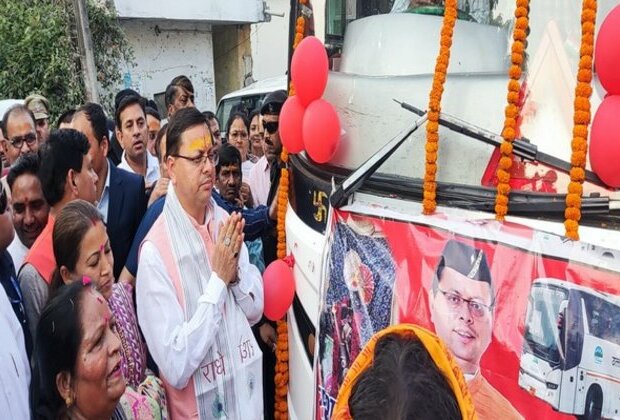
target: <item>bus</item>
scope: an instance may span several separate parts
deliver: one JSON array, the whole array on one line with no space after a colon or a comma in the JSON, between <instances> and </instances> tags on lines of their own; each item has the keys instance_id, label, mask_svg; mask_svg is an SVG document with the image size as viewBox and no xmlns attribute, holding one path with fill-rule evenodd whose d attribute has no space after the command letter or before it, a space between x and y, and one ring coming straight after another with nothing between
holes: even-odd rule
<instances>
[{"instance_id":1,"label":"bus","mask_svg":"<svg viewBox=\"0 0 620 420\"><path fill-rule=\"evenodd\" d=\"M290 179L289 206L286 215L287 253L294 257L295 299L287 315L289 351L288 411L291 419L312 419L316 414L317 334L322 285L327 271L327 236L332 192L370 159L378 159L382 165L341 202L352 205L359 202L408 214L421 214L425 163L425 129L415 131L389 158L378 155L390 140L402 135L428 106L444 11L441 1L391 0L291 0L289 42L292 46L298 17L304 16L306 35L314 35L324 43L329 60L329 77L323 98L331 103L339 115L341 126L340 144L332 160L318 165L304 152L289 156ZM460 0L441 112L453 125L441 125L437 180L437 212L463 217L493 219L496 193L496 172L501 155L498 146L504 120L515 0ZM563 236L564 204L569 178L573 115L573 103L579 55L581 2L543 2L530 2L530 25L521 99L520 140L516 142L511 184L509 221ZM582 241L617 250L620 244L619 193L603 184L588 168L583 197L586 202L600 202L582 213L580 232ZM593 115L606 94L595 76L591 101ZM620 0L599 0L596 24L601 21Z\"/></svg>"},{"instance_id":2,"label":"bus","mask_svg":"<svg viewBox=\"0 0 620 420\"><path fill-rule=\"evenodd\" d=\"M584 419L607 418L617 418L620 414L620 298L561 280L550 278L540 278L533 283L529 298L524 337L523 351L520 361L519 385L531 394L545 401L560 412L577 415Z\"/></svg>"}]
</instances>

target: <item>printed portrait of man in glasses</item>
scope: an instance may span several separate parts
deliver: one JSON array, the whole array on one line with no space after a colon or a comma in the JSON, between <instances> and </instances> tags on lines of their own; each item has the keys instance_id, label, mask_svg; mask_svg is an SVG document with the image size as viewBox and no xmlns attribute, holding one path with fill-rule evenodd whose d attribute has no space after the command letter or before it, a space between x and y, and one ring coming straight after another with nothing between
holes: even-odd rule
<instances>
[{"instance_id":1,"label":"printed portrait of man in glasses","mask_svg":"<svg viewBox=\"0 0 620 420\"><path fill-rule=\"evenodd\" d=\"M451 239L446 244L438 263L429 293L431 320L437 334L450 349L467 380L474 402L479 419L518 419L523 418L502 395L480 374L480 359L491 343L494 320L495 292L487 258L483 251L466 244Z\"/></svg>"}]
</instances>

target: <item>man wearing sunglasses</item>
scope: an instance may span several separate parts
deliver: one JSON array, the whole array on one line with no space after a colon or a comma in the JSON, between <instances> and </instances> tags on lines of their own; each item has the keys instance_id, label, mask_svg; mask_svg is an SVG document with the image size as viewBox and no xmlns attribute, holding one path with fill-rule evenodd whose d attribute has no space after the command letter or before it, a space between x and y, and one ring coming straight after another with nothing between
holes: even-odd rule
<instances>
[{"instance_id":1,"label":"man wearing sunglasses","mask_svg":"<svg viewBox=\"0 0 620 420\"><path fill-rule=\"evenodd\" d=\"M280 160L280 156L282 149L282 145L279 133L279 116L282 106L288 97L284 90L280 90L271 93L266 97L261 108L262 122L265 129L263 146L264 150L264 156L259 159L250 172L248 182L250 186L255 205L268 205L271 185L277 176Z\"/></svg>"},{"instance_id":2,"label":"man wearing sunglasses","mask_svg":"<svg viewBox=\"0 0 620 420\"><path fill-rule=\"evenodd\" d=\"M165 103L169 120L180 109L191 107L195 107L194 87L189 78L183 75L181 75L174 78L167 87L165 94Z\"/></svg>"},{"instance_id":3,"label":"man wearing sunglasses","mask_svg":"<svg viewBox=\"0 0 620 420\"><path fill-rule=\"evenodd\" d=\"M437 267L429 295L431 318L438 336L443 340L454 356L466 379L475 405L478 416L481 420L494 418L509 419L521 419L522 417L512 406L509 401L484 378L480 371L480 359L491 343L493 330L495 296L490 269L486 256L483 251L467 244L450 239L445 246Z\"/></svg>"}]
</instances>

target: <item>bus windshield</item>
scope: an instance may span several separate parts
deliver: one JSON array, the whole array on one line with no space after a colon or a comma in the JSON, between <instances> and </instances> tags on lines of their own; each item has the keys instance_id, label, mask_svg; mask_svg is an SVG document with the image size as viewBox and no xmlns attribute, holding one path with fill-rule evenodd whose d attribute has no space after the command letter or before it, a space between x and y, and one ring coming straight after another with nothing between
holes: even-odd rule
<instances>
[{"instance_id":1,"label":"bus windshield","mask_svg":"<svg viewBox=\"0 0 620 420\"><path fill-rule=\"evenodd\" d=\"M330 61L330 75L324 97L333 104L340 116L342 131L340 146L330 163L334 166L354 170L419 117L398 104L404 102L422 110L427 108L437 59L444 8L442 0L325 0L325 19L314 27L324 38ZM524 143L540 152L535 159L524 155L515 157L511 172L511 190L551 194L565 194L568 188L573 126L574 100L581 39L581 2L544 2L531 2L527 46L524 56L517 133ZM441 101L442 112L468 125L499 135L502 131L508 84L515 2L511 0L458 0L458 18L454 32L447 77ZM442 126L440 130L437 182L494 189L500 155L495 145ZM400 178L424 179L426 129L421 128L377 170L380 174ZM595 194L609 197L612 191L594 176L584 184L584 196ZM594 74L591 113L593 115L606 94ZM609 12L620 0L602 0L598 2L597 29ZM539 157L543 154L553 157L545 160Z\"/></svg>"},{"instance_id":2,"label":"bus windshield","mask_svg":"<svg viewBox=\"0 0 620 420\"><path fill-rule=\"evenodd\" d=\"M546 285L535 285L532 289L528 305L528 311L526 320L525 345L529 352L553 365L560 363L561 352L560 345L560 331L558 327L563 327L565 313L561 313L567 308L568 298L568 292L564 289L559 287Z\"/></svg>"}]
</instances>

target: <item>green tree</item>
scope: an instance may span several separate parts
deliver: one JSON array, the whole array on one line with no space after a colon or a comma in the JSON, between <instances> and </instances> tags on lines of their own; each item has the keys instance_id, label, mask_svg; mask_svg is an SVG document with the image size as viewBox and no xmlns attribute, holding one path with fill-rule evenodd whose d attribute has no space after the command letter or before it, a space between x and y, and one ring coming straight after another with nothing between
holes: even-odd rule
<instances>
[{"instance_id":1,"label":"green tree","mask_svg":"<svg viewBox=\"0 0 620 420\"><path fill-rule=\"evenodd\" d=\"M71 0L1 0L0 8L0 98L23 98L34 92L40 93L47 97L50 102L52 116L56 116L66 109L80 105L85 101L84 86L82 78L72 4ZM109 9L106 5L88 0L89 19L93 40L97 73L103 105L110 111L112 96L111 91L120 84L122 77L121 71L127 65L132 65L133 55L125 36L119 25L114 10Z\"/></svg>"}]
</instances>

